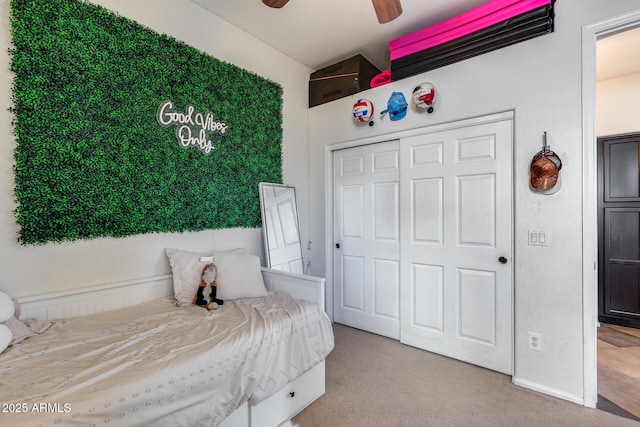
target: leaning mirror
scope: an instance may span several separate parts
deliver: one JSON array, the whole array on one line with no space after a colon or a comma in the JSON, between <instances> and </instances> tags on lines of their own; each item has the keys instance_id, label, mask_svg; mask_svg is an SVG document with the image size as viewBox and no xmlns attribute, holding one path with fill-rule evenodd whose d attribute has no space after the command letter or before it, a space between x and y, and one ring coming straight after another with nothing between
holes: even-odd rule
<instances>
[{"instance_id":1,"label":"leaning mirror","mask_svg":"<svg viewBox=\"0 0 640 427\"><path fill-rule=\"evenodd\" d=\"M268 267L296 273L304 274L301 242L299 229L295 190L293 186L269 183L259 183L259 191L266 261Z\"/></svg>"}]
</instances>

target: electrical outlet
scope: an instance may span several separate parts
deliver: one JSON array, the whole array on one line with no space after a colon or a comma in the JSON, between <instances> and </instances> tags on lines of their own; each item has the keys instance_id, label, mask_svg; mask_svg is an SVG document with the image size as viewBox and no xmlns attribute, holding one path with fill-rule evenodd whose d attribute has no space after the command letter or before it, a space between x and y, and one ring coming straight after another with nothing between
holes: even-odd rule
<instances>
[{"instance_id":1,"label":"electrical outlet","mask_svg":"<svg viewBox=\"0 0 640 427\"><path fill-rule=\"evenodd\" d=\"M542 335L539 333L537 333L529 331L528 334L528 340L527 344L529 349L535 351L542 351Z\"/></svg>"}]
</instances>

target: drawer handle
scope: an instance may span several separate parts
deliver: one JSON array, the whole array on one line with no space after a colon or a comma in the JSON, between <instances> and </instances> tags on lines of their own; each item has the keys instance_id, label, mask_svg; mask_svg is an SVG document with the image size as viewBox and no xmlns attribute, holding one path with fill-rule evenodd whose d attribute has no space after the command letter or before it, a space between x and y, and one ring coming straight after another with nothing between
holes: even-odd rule
<instances>
[{"instance_id":1,"label":"drawer handle","mask_svg":"<svg viewBox=\"0 0 640 427\"><path fill-rule=\"evenodd\" d=\"M292 399L295 395L295 391L294 393L293 391L289 393L289 395Z\"/></svg>"}]
</instances>

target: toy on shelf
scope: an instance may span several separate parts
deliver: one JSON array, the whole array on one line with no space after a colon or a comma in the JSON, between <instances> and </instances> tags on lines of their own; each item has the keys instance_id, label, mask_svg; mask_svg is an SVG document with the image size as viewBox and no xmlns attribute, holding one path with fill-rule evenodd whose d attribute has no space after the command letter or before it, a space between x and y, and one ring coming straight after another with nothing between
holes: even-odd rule
<instances>
[{"instance_id":1,"label":"toy on shelf","mask_svg":"<svg viewBox=\"0 0 640 427\"><path fill-rule=\"evenodd\" d=\"M426 109L427 113L431 114L434 110L434 104L436 100L436 90L434 85L428 82L423 82L416 86L413 91L412 96L413 101L416 106L421 109Z\"/></svg>"},{"instance_id":2,"label":"toy on shelf","mask_svg":"<svg viewBox=\"0 0 640 427\"><path fill-rule=\"evenodd\" d=\"M374 105L370 100L366 99L359 99L353 106L352 114L355 120L360 123L369 123L369 126L373 126L374 122L372 120L374 113Z\"/></svg>"}]
</instances>

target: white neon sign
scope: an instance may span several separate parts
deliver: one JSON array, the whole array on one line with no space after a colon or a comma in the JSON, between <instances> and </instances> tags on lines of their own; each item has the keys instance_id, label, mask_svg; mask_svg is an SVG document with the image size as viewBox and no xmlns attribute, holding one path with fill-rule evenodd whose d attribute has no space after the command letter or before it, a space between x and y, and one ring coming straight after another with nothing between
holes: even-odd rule
<instances>
[{"instance_id":1,"label":"white neon sign","mask_svg":"<svg viewBox=\"0 0 640 427\"><path fill-rule=\"evenodd\" d=\"M156 117L159 124L165 127L173 125L177 125L176 137L181 147L186 148L193 146L198 147L204 154L209 155L215 147L207 135L210 131L224 136L229 126L214 119L213 113L209 112L205 114L195 111L194 107L190 105L186 107L184 112L173 111L173 103L170 101L165 101L159 106Z\"/></svg>"}]
</instances>

